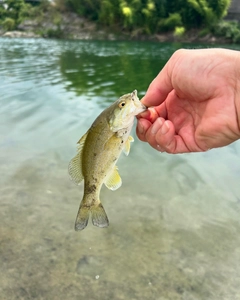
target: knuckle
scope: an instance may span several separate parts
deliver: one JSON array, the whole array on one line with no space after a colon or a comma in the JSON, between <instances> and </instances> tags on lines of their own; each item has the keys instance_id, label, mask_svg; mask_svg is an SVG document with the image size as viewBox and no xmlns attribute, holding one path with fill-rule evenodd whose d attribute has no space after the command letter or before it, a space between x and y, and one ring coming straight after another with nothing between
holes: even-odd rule
<instances>
[{"instance_id":1,"label":"knuckle","mask_svg":"<svg viewBox=\"0 0 240 300\"><path fill-rule=\"evenodd\" d=\"M169 142L171 143L165 144L165 151L170 154L174 154L175 152L175 145L174 141Z\"/></svg>"}]
</instances>

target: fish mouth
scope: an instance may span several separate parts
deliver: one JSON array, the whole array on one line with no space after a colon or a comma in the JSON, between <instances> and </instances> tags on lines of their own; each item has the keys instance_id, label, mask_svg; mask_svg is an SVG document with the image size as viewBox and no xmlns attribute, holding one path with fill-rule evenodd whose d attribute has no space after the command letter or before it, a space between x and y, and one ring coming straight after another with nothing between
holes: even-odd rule
<instances>
[{"instance_id":1,"label":"fish mouth","mask_svg":"<svg viewBox=\"0 0 240 300\"><path fill-rule=\"evenodd\" d=\"M131 97L132 99L135 103L135 105L138 111L137 114L138 114L148 109L147 108L144 104L142 104L137 95L137 91L136 89L131 93Z\"/></svg>"},{"instance_id":2,"label":"fish mouth","mask_svg":"<svg viewBox=\"0 0 240 300\"><path fill-rule=\"evenodd\" d=\"M139 101L138 100L138 106L137 104L135 114L136 116L147 110L147 107L144 105Z\"/></svg>"},{"instance_id":3,"label":"fish mouth","mask_svg":"<svg viewBox=\"0 0 240 300\"><path fill-rule=\"evenodd\" d=\"M147 107L143 104L142 104L140 100L141 105L143 110L147 110Z\"/></svg>"},{"instance_id":4,"label":"fish mouth","mask_svg":"<svg viewBox=\"0 0 240 300\"><path fill-rule=\"evenodd\" d=\"M142 105L141 101L139 101L141 106L141 108L140 106L141 112L142 112L146 110L147 110L147 108L143 103Z\"/></svg>"}]
</instances>

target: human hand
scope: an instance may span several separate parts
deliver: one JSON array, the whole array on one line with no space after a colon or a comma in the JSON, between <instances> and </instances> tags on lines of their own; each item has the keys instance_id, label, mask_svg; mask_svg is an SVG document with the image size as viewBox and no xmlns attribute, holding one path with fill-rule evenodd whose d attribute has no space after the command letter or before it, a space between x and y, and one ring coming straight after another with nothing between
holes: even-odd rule
<instances>
[{"instance_id":1,"label":"human hand","mask_svg":"<svg viewBox=\"0 0 240 300\"><path fill-rule=\"evenodd\" d=\"M235 141L240 138L240 52L231 50L221 49L203 49L199 50L179 50L175 52L162 70L152 82L149 87L146 94L142 99L142 103L150 108L138 116L137 133L140 140L147 142L154 148L159 151L165 151L169 153L179 153L205 151L211 148L219 147L227 145Z\"/></svg>"}]
</instances>

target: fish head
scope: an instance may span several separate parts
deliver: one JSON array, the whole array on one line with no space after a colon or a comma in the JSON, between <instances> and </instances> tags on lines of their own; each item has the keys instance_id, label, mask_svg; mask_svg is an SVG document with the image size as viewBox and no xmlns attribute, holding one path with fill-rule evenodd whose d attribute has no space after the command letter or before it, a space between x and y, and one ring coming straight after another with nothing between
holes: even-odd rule
<instances>
[{"instance_id":1,"label":"fish head","mask_svg":"<svg viewBox=\"0 0 240 300\"><path fill-rule=\"evenodd\" d=\"M137 90L134 90L132 93L126 94L122 96L113 104L111 112L109 116L109 123L110 129L114 132L116 132L121 129L126 128L132 125L134 121L134 117L145 110L146 110L146 108L140 101L137 95Z\"/></svg>"}]
</instances>

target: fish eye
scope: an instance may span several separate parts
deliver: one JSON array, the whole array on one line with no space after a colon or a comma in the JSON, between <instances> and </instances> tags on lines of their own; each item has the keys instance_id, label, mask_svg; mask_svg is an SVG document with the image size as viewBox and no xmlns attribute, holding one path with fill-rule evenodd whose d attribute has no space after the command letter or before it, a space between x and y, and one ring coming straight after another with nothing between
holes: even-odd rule
<instances>
[{"instance_id":1,"label":"fish eye","mask_svg":"<svg viewBox=\"0 0 240 300\"><path fill-rule=\"evenodd\" d=\"M119 108L121 108L125 106L125 102L124 101L119 104Z\"/></svg>"}]
</instances>

